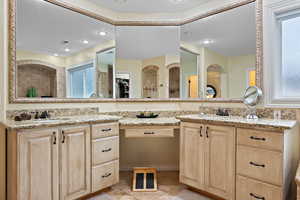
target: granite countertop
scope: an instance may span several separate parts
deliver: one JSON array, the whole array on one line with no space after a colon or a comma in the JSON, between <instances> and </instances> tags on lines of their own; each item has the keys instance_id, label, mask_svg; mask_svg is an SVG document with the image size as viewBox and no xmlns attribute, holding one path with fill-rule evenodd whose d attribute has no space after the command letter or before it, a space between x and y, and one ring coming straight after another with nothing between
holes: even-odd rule
<instances>
[{"instance_id":1,"label":"granite countertop","mask_svg":"<svg viewBox=\"0 0 300 200\"><path fill-rule=\"evenodd\" d=\"M153 125L162 126L179 126L180 124L180 120L175 118L175 117L160 117L158 118L125 118L120 120L119 122L121 126L149 126Z\"/></svg>"},{"instance_id":2,"label":"granite countertop","mask_svg":"<svg viewBox=\"0 0 300 200\"><path fill-rule=\"evenodd\" d=\"M297 121L288 120L266 119L259 119L255 120L251 119L247 119L239 116L220 116L214 115L198 114L194 114L192 115L184 115L176 117L176 118L181 120L182 121L190 122L211 123L226 125L233 125L237 127L242 127L249 128L253 127L262 128L277 129L281 130L290 129L297 125Z\"/></svg>"},{"instance_id":3,"label":"granite countertop","mask_svg":"<svg viewBox=\"0 0 300 200\"><path fill-rule=\"evenodd\" d=\"M8 129L28 129L33 128L50 127L64 125L82 124L85 123L94 123L111 122L115 122L121 119L123 117L118 116L108 115L85 115L81 116L74 116L68 117L70 116L63 117L59 117L48 120L34 120L22 121L18 122L11 120L7 120L7 121L3 123Z\"/></svg>"}]
</instances>

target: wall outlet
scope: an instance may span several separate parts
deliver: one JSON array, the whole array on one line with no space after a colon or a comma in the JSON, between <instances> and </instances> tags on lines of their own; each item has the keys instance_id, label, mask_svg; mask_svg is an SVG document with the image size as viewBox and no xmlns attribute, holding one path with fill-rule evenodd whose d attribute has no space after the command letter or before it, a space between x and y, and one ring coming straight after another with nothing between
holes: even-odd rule
<instances>
[{"instance_id":1,"label":"wall outlet","mask_svg":"<svg viewBox=\"0 0 300 200\"><path fill-rule=\"evenodd\" d=\"M281 110L274 110L274 119L281 119Z\"/></svg>"}]
</instances>

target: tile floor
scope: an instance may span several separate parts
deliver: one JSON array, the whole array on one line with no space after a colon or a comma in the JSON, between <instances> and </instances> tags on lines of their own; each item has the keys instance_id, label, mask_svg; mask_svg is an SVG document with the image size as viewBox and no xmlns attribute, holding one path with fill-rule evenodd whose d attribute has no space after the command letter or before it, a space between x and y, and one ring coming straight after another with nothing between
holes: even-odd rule
<instances>
[{"instance_id":1,"label":"tile floor","mask_svg":"<svg viewBox=\"0 0 300 200\"><path fill-rule=\"evenodd\" d=\"M128 172L120 172L120 182L109 190L98 195L88 200L212 200L197 193L191 191L187 189L187 187L179 183L178 172L162 172L158 173L158 184L159 190L156 192L132 192L131 190L132 174Z\"/></svg>"}]
</instances>

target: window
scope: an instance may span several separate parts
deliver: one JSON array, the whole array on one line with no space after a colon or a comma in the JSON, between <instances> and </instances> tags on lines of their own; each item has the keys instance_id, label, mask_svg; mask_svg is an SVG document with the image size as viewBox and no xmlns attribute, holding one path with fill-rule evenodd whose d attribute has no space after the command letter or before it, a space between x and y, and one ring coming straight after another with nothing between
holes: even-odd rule
<instances>
[{"instance_id":1,"label":"window","mask_svg":"<svg viewBox=\"0 0 300 200\"><path fill-rule=\"evenodd\" d=\"M295 1L287 3L285 1L281 1L276 3L267 3L264 8L265 10L264 21L264 92L266 105L273 106L298 107L300 106L300 41L299 35L300 31L300 1Z\"/></svg>"},{"instance_id":2,"label":"window","mask_svg":"<svg viewBox=\"0 0 300 200\"><path fill-rule=\"evenodd\" d=\"M75 98L87 98L91 96L95 91L95 67L94 69L93 63L89 63L78 67L72 68L68 70L69 78L69 93L70 97Z\"/></svg>"},{"instance_id":3,"label":"window","mask_svg":"<svg viewBox=\"0 0 300 200\"><path fill-rule=\"evenodd\" d=\"M281 58L282 56L281 63L281 77L282 82L281 91L281 97L296 97L300 98L300 40L299 36L300 32L300 15L291 14L287 16L280 18L281 26Z\"/></svg>"}]
</instances>

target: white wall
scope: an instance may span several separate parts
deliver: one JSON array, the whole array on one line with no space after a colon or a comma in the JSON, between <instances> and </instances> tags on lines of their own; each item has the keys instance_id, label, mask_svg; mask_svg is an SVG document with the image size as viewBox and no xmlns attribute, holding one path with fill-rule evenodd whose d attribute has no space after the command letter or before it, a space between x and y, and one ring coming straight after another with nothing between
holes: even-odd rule
<instances>
[{"instance_id":1,"label":"white wall","mask_svg":"<svg viewBox=\"0 0 300 200\"><path fill-rule=\"evenodd\" d=\"M246 55L242 56L234 56L228 57L227 65L228 77L228 87L229 97L234 98L241 98L244 92L248 86L247 83L247 70L253 68L255 68L255 64L256 60L255 55Z\"/></svg>"},{"instance_id":2,"label":"white wall","mask_svg":"<svg viewBox=\"0 0 300 200\"><path fill-rule=\"evenodd\" d=\"M142 74L141 69L142 71L142 61L140 60L133 60L117 59L116 62L116 73L129 73L130 75L130 98L141 98L142 90L141 85L142 81L141 78Z\"/></svg>"}]
</instances>

